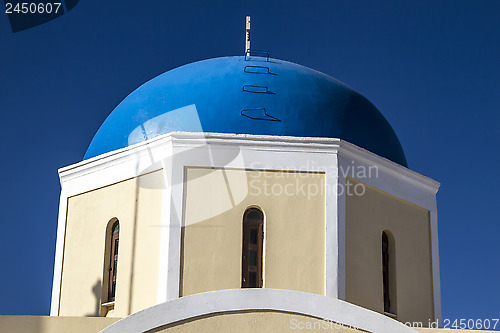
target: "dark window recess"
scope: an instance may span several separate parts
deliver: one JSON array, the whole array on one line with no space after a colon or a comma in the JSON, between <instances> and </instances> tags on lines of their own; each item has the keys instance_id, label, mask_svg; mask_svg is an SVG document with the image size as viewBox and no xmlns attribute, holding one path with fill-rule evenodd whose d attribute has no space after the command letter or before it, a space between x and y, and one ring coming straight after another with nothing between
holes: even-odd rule
<instances>
[{"instance_id":1,"label":"dark window recess","mask_svg":"<svg viewBox=\"0 0 500 333\"><path fill-rule=\"evenodd\" d=\"M257 283L256 272L249 272L249 283L248 287L251 288L256 288Z\"/></svg>"},{"instance_id":2,"label":"dark window recess","mask_svg":"<svg viewBox=\"0 0 500 333\"><path fill-rule=\"evenodd\" d=\"M257 244L258 234L258 230L256 229L250 229L250 244Z\"/></svg>"},{"instance_id":3,"label":"dark window recess","mask_svg":"<svg viewBox=\"0 0 500 333\"><path fill-rule=\"evenodd\" d=\"M118 220L113 225L111 231L111 237L110 241L111 245L110 254L111 254L109 270L108 297L108 302L115 301L116 288L117 266L118 257L119 237L119 229L120 229Z\"/></svg>"},{"instance_id":4,"label":"dark window recess","mask_svg":"<svg viewBox=\"0 0 500 333\"><path fill-rule=\"evenodd\" d=\"M258 208L250 208L245 212L243 220L243 239L242 262L242 288L262 288L262 264L263 242L263 214Z\"/></svg>"},{"instance_id":5,"label":"dark window recess","mask_svg":"<svg viewBox=\"0 0 500 333\"><path fill-rule=\"evenodd\" d=\"M253 250L250 250L249 266L257 266L257 251Z\"/></svg>"},{"instance_id":6,"label":"dark window recess","mask_svg":"<svg viewBox=\"0 0 500 333\"><path fill-rule=\"evenodd\" d=\"M390 289L389 280L389 242L387 234L383 231L382 238L382 253L383 275L383 285L384 307L384 312L389 313L391 312L390 294L389 289Z\"/></svg>"}]
</instances>

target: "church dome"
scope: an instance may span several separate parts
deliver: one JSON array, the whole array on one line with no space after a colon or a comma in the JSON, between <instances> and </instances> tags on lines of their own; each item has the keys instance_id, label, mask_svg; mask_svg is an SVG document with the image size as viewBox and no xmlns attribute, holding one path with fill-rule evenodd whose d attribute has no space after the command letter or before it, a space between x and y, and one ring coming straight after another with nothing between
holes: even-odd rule
<instances>
[{"instance_id":1,"label":"church dome","mask_svg":"<svg viewBox=\"0 0 500 333\"><path fill-rule=\"evenodd\" d=\"M173 131L227 133L266 135L340 138L407 167L406 159L400 143L393 129L376 107L363 96L338 80L314 70L286 61L263 57L241 57L235 56L210 59L185 65L162 74L147 82L128 95L112 112L98 130L85 155L86 159L140 142Z\"/></svg>"}]
</instances>

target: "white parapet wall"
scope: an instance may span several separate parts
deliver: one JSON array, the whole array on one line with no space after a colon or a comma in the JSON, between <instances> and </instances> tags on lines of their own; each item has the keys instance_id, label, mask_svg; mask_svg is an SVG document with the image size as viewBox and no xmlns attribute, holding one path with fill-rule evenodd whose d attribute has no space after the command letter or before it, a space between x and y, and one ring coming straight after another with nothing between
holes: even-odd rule
<instances>
[{"instance_id":1,"label":"white parapet wall","mask_svg":"<svg viewBox=\"0 0 500 333\"><path fill-rule=\"evenodd\" d=\"M346 329L353 332L394 333L416 332L415 330L395 320L383 315L331 297L295 291L272 289L233 289L228 290L209 292L184 297L166 302L135 313L115 323L102 331L103 333L146 332L163 328L167 329L169 325L178 324L177 327L187 321L197 320L205 316L216 316L228 313L252 313L252 311L276 311L282 313L297 314L318 319L326 323L336 323L339 328ZM290 321L282 331L297 330L300 326L300 322ZM229 331L240 331L232 323L233 327L228 327ZM273 323L268 323L271 328ZM221 327L225 327L223 321Z\"/></svg>"}]
</instances>

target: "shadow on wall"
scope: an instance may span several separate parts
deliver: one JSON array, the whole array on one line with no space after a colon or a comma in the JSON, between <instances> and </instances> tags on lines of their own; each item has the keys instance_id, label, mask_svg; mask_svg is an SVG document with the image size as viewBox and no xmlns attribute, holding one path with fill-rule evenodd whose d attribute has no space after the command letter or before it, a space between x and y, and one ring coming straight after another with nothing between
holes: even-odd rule
<instances>
[{"instance_id":1,"label":"shadow on wall","mask_svg":"<svg viewBox=\"0 0 500 333\"><path fill-rule=\"evenodd\" d=\"M101 296L102 288L101 281L102 280L98 279L92 288L92 293L94 294L95 300L95 308L93 312L87 314L86 317L99 317L100 315L101 301Z\"/></svg>"}]
</instances>

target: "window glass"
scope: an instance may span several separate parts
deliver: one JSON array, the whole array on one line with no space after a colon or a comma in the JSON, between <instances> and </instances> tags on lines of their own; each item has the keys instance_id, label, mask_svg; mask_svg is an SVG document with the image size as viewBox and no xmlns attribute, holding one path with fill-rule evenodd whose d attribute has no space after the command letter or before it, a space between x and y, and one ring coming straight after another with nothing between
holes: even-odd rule
<instances>
[{"instance_id":1,"label":"window glass","mask_svg":"<svg viewBox=\"0 0 500 333\"><path fill-rule=\"evenodd\" d=\"M242 266L242 288L258 288L262 287L262 264L263 242L263 212L256 208L250 208L244 213L243 218Z\"/></svg>"}]
</instances>

